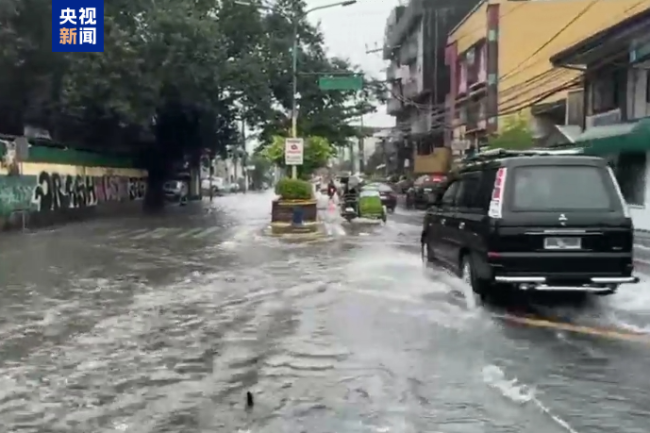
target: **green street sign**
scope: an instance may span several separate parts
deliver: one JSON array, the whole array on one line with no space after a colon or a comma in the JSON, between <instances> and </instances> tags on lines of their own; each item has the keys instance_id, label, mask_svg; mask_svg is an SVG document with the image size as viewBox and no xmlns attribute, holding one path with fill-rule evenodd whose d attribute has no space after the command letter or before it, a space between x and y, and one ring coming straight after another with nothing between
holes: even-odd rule
<instances>
[{"instance_id":1,"label":"green street sign","mask_svg":"<svg viewBox=\"0 0 650 433\"><path fill-rule=\"evenodd\" d=\"M341 75L339 76L325 76L319 77L318 84L320 89L326 91L333 90L346 91L361 90L363 87L363 75Z\"/></svg>"}]
</instances>

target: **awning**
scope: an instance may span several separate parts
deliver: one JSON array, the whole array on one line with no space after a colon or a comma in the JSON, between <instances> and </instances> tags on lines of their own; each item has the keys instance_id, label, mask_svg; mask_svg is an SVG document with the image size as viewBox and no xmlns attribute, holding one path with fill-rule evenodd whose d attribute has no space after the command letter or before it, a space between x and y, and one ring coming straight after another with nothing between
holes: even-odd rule
<instances>
[{"instance_id":1,"label":"awning","mask_svg":"<svg viewBox=\"0 0 650 433\"><path fill-rule=\"evenodd\" d=\"M576 145L584 147L584 154L588 155L599 156L622 153L639 152L645 152L650 151L650 119L643 119L637 122L621 123L612 125L593 127L588 129L574 140Z\"/></svg>"}]
</instances>

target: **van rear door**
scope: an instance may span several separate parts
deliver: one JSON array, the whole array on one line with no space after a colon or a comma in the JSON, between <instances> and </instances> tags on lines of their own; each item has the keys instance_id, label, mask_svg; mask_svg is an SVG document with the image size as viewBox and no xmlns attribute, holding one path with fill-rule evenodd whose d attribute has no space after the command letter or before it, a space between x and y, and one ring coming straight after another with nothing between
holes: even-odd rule
<instances>
[{"instance_id":1,"label":"van rear door","mask_svg":"<svg viewBox=\"0 0 650 433\"><path fill-rule=\"evenodd\" d=\"M549 270L580 272L595 271L599 273L619 272L631 266L631 253L633 246L633 234L632 223L613 174L602 160L590 158L565 157L550 159L546 162L532 158L528 161L519 161L508 168L508 178L504 194L503 216L498 225L498 237L495 245L499 251L511 253L522 253L512 265L522 271L531 272Z\"/></svg>"}]
</instances>

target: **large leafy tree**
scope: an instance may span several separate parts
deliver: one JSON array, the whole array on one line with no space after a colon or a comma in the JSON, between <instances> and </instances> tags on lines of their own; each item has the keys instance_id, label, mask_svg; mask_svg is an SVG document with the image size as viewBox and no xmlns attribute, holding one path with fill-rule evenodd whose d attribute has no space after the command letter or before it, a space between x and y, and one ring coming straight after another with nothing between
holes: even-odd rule
<instances>
[{"instance_id":1,"label":"large leafy tree","mask_svg":"<svg viewBox=\"0 0 650 433\"><path fill-rule=\"evenodd\" d=\"M336 149L326 138L315 136L309 137L305 140L304 151L303 164L297 167L298 175L302 178L307 179L318 169L326 166L331 158L336 155ZM285 168L285 141L283 137L275 135L269 145L259 149L258 154L272 163L280 167Z\"/></svg>"},{"instance_id":2,"label":"large leafy tree","mask_svg":"<svg viewBox=\"0 0 650 433\"><path fill-rule=\"evenodd\" d=\"M4 0L0 6L0 132L20 134L25 123L47 128L56 140L81 147L107 151L140 151L154 181L162 181L174 161L195 160L206 150L213 154L226 154L226 146L241 142L236 123L243 118L250 126L262 128L262 141L269 141L273 135L288 133L291 102L291 52L294 20L298 17L299 51L300 134L306 136L320 136L340 146L357 132L347 124L356 117L373 110L373 100L381 96L381 85L370 82L362 92L322 92L317 85L318 74L359 72L344 60L327 58L321 33L304 19L305 5L302 0L276 0L269 8L253 0L250 7L231 0L113 0L105 2L105 51L101 53L51 53L51 0Z\"/></svg>"},{"instance_id":3,"label":"large leafy tree","mask_svg":"<svg viewBox=\"0 0 650 433\"><path fill-rule=\"evenodd\" d=\"M488 146L492 149L524 150L529 149L534 146L534 139L529 127L528 122L524 117L519 116L515 116L506 120L506 123L500 132L488 140Z\"/></svg>"}]
</instances>

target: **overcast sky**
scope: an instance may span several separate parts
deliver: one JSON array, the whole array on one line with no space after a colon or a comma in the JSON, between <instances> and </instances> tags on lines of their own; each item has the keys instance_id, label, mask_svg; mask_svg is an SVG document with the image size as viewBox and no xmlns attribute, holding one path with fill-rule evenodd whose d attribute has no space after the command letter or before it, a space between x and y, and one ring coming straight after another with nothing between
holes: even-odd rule
<instances>
[{"instance_id":1,"label":"overcast sky","mask_svg":"<svg viewBox=\"0 0 650 433\"><path fill-rule=\"evenodd\" d=\"M314 25L320 22L321 29L325 37L325 42L330 55L347 58L351 63L358 65L369 75L377 79L385 79L384 69L387 63L383 61L381 52L367 54L366 51L382 47L383 42L385 25L391 10L398 4L400 0L358 0L356 4L346 7L338 7L316 11L308 16ZM386 114L386 108L382 105L376 113L364 117L365 124L369 126L394 126L394 119ZM319 6L337 2L336 0L307 0L309 7Z\"/></svg>"}]
</instances>

